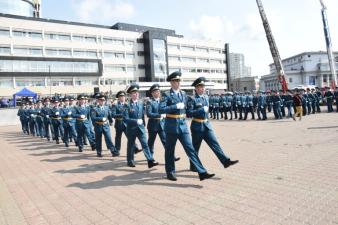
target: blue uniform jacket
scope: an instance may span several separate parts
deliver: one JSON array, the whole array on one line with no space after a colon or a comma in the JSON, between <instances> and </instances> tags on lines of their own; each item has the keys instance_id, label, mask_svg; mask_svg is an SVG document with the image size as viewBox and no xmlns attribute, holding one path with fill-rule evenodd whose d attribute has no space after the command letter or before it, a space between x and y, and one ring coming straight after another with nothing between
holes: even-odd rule
<instances>
[{"instance_id":1,"label":"blue uniform jacket","mask_svg":"<svg viewBox=\"0 0 338 225\"><path fill-rule=\"evenodd\" d=\"M208 96L204 95L201 96L197 95L194 97L189 97L187 108L187 113L188 117L190 117L201 120L207 120L204 122L199 122L192 120L191 125L191 130L194 131L198 132L202 132L206 129L207 129L211 130L212 128L210 123L208 119L209 119L209 113L204 111L204 106L205 106L209 107Z\"/></svg>"},{"instance_id":2,"label":"blue uniform jacket","mask_svg":"<svg viewBox=\"0 0 338 225\"><path fill-rule=\"evenodd\" d=\"M141 132L146 132L144 122L144 107L143 102L139 101L137 101L137 104L131 101L125 106L126 108L126 110L124 112L124 120L127 125L127 133L131 132L135 132L138 128ZM138 119L142 119L143 121L143 123L142 124L138 124L137 121Z\"/></svg>"},{"instance_id":3,"label":"blue uniform jacket","mask_svg":"<svg viewBox=\"0 0 338 225\"><path fill-rule=\"evenodd\" d=\"M147 126L148 131L156 132L160 130L164 130L164 121L165 120L161 119L161 115L159 112L160 102L158 102L154 99L151 99L151 100L147 102L146 111L148 119L149 118Z\"/></svg>"},{"instance_id":4,"label":"blue uniform jacket","mask_svg":"<svg viewBox=\"0 0 338 225\"><path fill-rule=\"evenodd\" d=\"M185 92L184 91L180 91L182 97L180 98L176 95L172 89L171 90L164 93L162 98L161 100L159 112L162 114L166 114L181 115L186 113L186 109L177 109L176 104L179 103L183 103L187 106L187 100L188 100ZM177 134L181 133L179 132L185 133L189 133L189 132L188 128L184 119L180 118L170 118L166 117L165 123L164 125L164 129L166 133Z\"/></svg>"}]
</instances>

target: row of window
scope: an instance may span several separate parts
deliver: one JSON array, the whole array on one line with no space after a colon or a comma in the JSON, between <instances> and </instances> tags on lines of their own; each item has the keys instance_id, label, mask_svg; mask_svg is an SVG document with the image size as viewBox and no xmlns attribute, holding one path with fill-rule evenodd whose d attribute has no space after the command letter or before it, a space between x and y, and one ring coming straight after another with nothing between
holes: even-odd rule
<instances>
[{"instance_id":1,"label":"row of window","mask_svg":"<svg viewBox=\"0 0 338 225\"><path fill-rule=\"evenodd\" d=\"M216 69L200 68L181 68L183 69L177 68L169 68L169 73L170 73L177 71L181 71L184 75L184 73L213 73L224 74L227 72L224 70L220 69Z\"/></svg>"},{"instance_id":2,"label":"row of window","mask_svg":"<svg viewBox=\"0 0 338 225\"><path fill-rule=\"evenodd\" d=\"M58 78L52 78L50 81L50 78L32 78L29 80L22 78L16 78L15 81L15 86L20 87L42 87L53 86L55 87L60 86L58 87L67 86L88 86L99 85L99 84L98 79L79 78L75 78L73 82L73 78L66 78L62 79ZM131 83L135 83L136 81L135 79L127 78L125 79L106 79L105 81L101 80L100 85L126 85ZM7 87L12 87L14 86L13 81L12 79L0 79L0 87L4 88Z\"/></svg>"},{"instance_id":3,"label":"row of window","mask_svg":"<svg viewBox=\"0 0 338 225\"><path fill-rule=\"evenodd\" d=\"M104 67L104 71L105 73L116 72L123 72L132 73L136 71L136 66L131 66L117 65L105 64Z\"/></svg>"},{"instance_id":4,"label":"row of window","mask_svg":"<svg viewBox=\"0 0 338 225\"><path fill-rule=\"evenodd\" d=\"M45 55L48 56L54 56L69 57L73 56L73 57L96 58L101 58L102 54L97 52L96 50L66 49L49 48L45 48ZM13 49L13 54L16 55L21 55L28 56L26 55L39 56L43 56L43 48L41 47L26 47L14 46ZM121 58L131 59L135 58L135 54L133 53L125 53L108 51L104 51L104 55L103 53L104 58ZM11 50L10 46L0 46L0 55L9 55L11 54Z\"/></svg>"},{"instance_id":5,"label":"row of window","mask_svg":"<svg viewBox=\"0 0 338 225\"><path fill-rule=\"evenodd\" d=\"M167 45L169 50L173 50L190 51L200 52L209 53L207 52L214 54L221 54L223 50L214 48L200 47L191 46L181 45L169 44Z\"/></svg>"},{"instance_id":6,"label":"row of window","mask_svg":"<svg viewBox=\"0 0 338 225\"><path fill-rule=\"evenodd\" d=\"M76 62L54 61L36 61L14 60L0 60L0 72L46 72L44 73L53 72L76 73L98 73L99 69L98 62Z\"/></svg>"},{"instance_id":7,"label":"row of window","mask_svg":"<svg viewBox=\"0 0 338 225\"><path fill-rule=\"evenodd\" d=\"M219 59L212 59L200 58L184 57L174 56L170 56L167 58L171 61L189 62L206 63L219 64L223 64L224 61Z\"/></svg>"},{"instance_id":8,"label":"row of window","mask_svg":"<svg viewBox=\"0 0 338 225\"><path fill-rule=\"evenodd\" d=\"M122 45L133 46L135 42L136 41L130 40L126 40L113 38L111 37L87 35L73 34L69 34L59 33L49 32L33 31L29 30L13 29L12 32L12 36L15 37L26 37L34 39L38 39L42 40L43 38L49 40L75 41L91 43L99 43L113 45ZM6 28L0 28L0 36L5 36L9 37L10 35L10 29Z\"/></svg>"}]
</instances>

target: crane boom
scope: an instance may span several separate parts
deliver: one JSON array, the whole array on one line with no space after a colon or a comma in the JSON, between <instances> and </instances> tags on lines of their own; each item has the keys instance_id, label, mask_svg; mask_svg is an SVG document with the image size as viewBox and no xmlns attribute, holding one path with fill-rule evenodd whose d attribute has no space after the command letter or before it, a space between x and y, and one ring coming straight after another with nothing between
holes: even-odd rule
<instances>
[{"instance_id":1,"label":"crane boom","mask_svg":"<svg viewBox=\"0 0 338 225\"><path fill-rule=\"evenodd\" d=\"M285 91L288 89L285 77L285 75L282 63L277 46L274 39L269 23L262 4L261 0L256 0L265 31L268 43L269 43L270 49L271 54L274 62L275 68L276 66L277 77L282 87L283 91Z\"/></svg>"},{"instance_id":2,"label":"crane boom","mask_svg":"<svg viewBox=\"0 0 338 225\"><path fill-rule=\"evenodd\" d=\"M320 3L322 7L321 11L323 23L324 33L326 43L328 58L330 69L332 76L332 80L330 86L334 89L337 85L337 78L336 74L335 61L333 55L331 40L329 29L328 21L327 18L326 9L327 9L323 1L324 0L320 0Z\"/></svg>"}]
</instances>

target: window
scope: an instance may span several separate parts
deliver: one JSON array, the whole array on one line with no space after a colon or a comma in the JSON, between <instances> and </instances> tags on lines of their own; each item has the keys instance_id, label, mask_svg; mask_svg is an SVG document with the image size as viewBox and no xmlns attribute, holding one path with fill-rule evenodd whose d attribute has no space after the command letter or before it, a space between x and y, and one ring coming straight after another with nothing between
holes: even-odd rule
<instances>
[{"instance_id":1,"label":"window","mask_svg":"<svg viewBox=\"0 0 338 225\"><path fill-rule=\"evenodd\" d=\"M180 61L180 57L178 56L170 56L167 58L171 61Z\"/></svg>"},{"instance_id":2,"label":"window","mask_svg":"<svg viewBox=\"0 0 338 225\"><path fill-rule=\"evenodd\" d=\"M120 65L105 65L104 68L105 72L124 72L126 71L124 66Z\"/></svg>"},{"instance_id":3,"label":"window","mask_svg":"<svg viewBox=\"0 0 338 225\"><path fill-rule=\"evenodd\" d=\"M85 42L94 43L96 43L96 37L94 36L87 36L85 37L84 38Z\"/></svg>"},{"instance_id":4,"label":"window","mask_svg":"<svg viewBox=\"0 0 338 225\"><path fill-rule=\"evenodd\" d=\"M71 36L69 35L63 34L59 34L58 37L59 40L71 40Z\"/></svg>"},{"instance_id":5,"label":"window","mask_svg":"<svg viewBox=\"0 0 338 225\"><path fill-rule=\"evenodd\" d=\"M144 51L139 51L137 52L138 56L144 56L145 55Z\"/></svg>"},{"instance_id":6,"label":"window","mask_svg":"<svg viewBox=\"0 0 338 225\"><path fill-rule=\"evenodd\" d=\"M292 83L293 81L293 80L290 76L289 78L289 83Z\"/></svg>"},{"instance_id":7,"label":"window","mask_svg":"<svg viewBox=\"0 0 338 225\"><path fill-rule=\"evenodd\" d=\"M222 64L222 60L214 59L210 59L210 61L209 59L210 63L217 64Z\"/></svg>"},{"instance_id":8,"label":"window","mask_svg":"<svg viewBox=\"0 0 338 225\"><path fill-rule=\"evenodd\" d=\"M10 35L10 31L7 29L0 29L0 36L9 36Z\"/></svg>"},{"instance_id":9,"label":"window","mask_svg":"<svg viewBox=\"0 0 338 225\"><path fill-rule=\"evenodd\" d=\"M20 47L14 47L13 49L13 53L16 55L29 55L29 50L28 48Z\"/></svg>"},{"instance_id":10,"label":"window","mask_svg":"<svg viewBox=\"0 0 338 225\"><path fill-rule=\"evenodd\" d=\"M200 52L204 52L207 53L208 52L208 48L204 48L196 47L196 51Z\"/></svg>"},{"instance_id":11,"label":"window","mask_svg":"<svg viewBox=\"0 0 338 225\"><path fill-rule=\"evenodd\" d=\"M28 37L30 37L36 39L42 39L42 33L36 32L28 32Z\"/></svg>"},{"instance_id":12,"label":"window","mask_svg":"<svg viewBox=\"0 0 338 225\"><path fill-rule=\"evenodd\" d=\"M13 36L18 37L25 37L26 36L26 32L22 31L13 30L12 32Z\"/></svg>"},{"instance_id":13,"label":"window","mask_svg":"<svg viewBox=\"0 0 338 225\"><path fill-rule=\"evenodd\" d=\"M30 56L31 55L38 56L42 56L42 48L30 48L29 51Z\"/></svg>"},{"instance_id":14,"label":"window","mask_svg":"<svg viewBox=\"0 0 338 225\"><path fill-rule=\"evenodd\" d=\"M167 46L168 50L179 50L179 45L168 44Z\"/></svg>"},{"instance_id":15,"label":"window","mask_svg":"<svg viewBox=\"0 0 338 225\"><path fill-rule=\"evenodd\" d=\"M309 85L316 85L316 76L310 76L309 79Z\"/></svg>"},{"instance_id":16,"label":"window","mask_svg":"<svg viewBox=\"0 0 338 225\"><path fill-rule=\"evenodd\" d=\"M45 49L45 52L47 56L57 56L58 54L58 50L56 49Z\"/></svg>"},{"instance_id":17,"label":"window","mask_svg":"<svg viewBox=\"0 0 338 225\"><path fill-rule=\"evenodd\" d=\"M134 41L126 40L125 43L126 46L133 46L134 45Z\"/></svg>"},{"instance_id":18,"label":"window","mask_svg":"<svg viewBox=\"0 0 338 225\"><path fill-rule=\"evenodd\" d=\"M0 55L10 55L11 51L10 47L8 46L0 46Z\"/></svg>"},{"instance_id":19,"label":"window","mask_svg":"<svg viewBox=\"0 0 338 225\"><path fill-rule=\"evenodd\" d=\"M134 59L135 57L134 53L126 53L126 58L129 59Z\"/></svg>"},{"instance_id":20,"label":"window","mask_svg":"<svg viewBox=\"0 0 338 225\"><path fill-rule=\"evenodd\" d=\"M82 41L80 42L84 41L84 37L82 36L75 35L74 37L73 35L73 40L76 41Z\"/></svg>"},{"instance_id":21,"label":"window","mask_svg":"<svg viewBox=\"0 0 338 225\"><path fill-rule=\"evenodd\" d=\"M68 50L60 49L58 52L60 56L71 56L71 50Z\"/></svg>"},{"instance_id":22,"label":"window","mask_svg":"<svg viewBox=\"0 0 338 225\"><path fill-rule=\"evenodd\" d=\"M182 57L181 60L183 62L195 62L195 59L193 58L186 57Z\"/></svg>"},{"instance_id":23,"label":"window","mask_svg":"<svg viewBox=\"0 0 338 225\"><path fill-rule=\"evenodd\" d=\"M221 49L211 49L210 48L209 53L215 54L219 54L222 53Z\"/></svg>"},{"instance_id":24,"label":"window","mask_svg":"<svg viewBox=\"0 0 338 225\"><path fill-rule=\"evenodd\" d=\"M194 51L194 47L192 46L181 46L181 50L184 51Z\"/></svg>"},{"instance_id":25,"label":"window","mask_svg":"<svg viewBox=\"0 0 338 225\"><path fill-rule=\"evenodd\" d=\"M197 62L202 63L207 63L210 61L207 59L203 59L199 58L198 57Z\"/></svg>"}]
</instances>

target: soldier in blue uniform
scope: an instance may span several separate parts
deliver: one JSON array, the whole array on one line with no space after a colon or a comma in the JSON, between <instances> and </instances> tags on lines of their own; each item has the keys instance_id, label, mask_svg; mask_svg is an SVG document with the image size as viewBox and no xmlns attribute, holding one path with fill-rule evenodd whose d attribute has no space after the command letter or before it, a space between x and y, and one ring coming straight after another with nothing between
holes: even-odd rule
<instances>
[{"instance_id":1,"label":"soldier in blue uniform","mask_svg":"<svg viewBox=\"0 0 338 225\"><path fill-rule=\"evenodd\" d=\"M229 119L227 114L229 113L230 115L230 120L234 119L233 118L232 108L233 102L233 97L231 92L226 92L225 97L224 103L225 113L225 120Z\"/></svg>"},{"instance_id":2,"label":"soldier in blue uniform","mask_svg":"<svg viewBox=\"0 0 338 225\"><path fill-rule=\"evenodd\" d=\"M234 114L234 119L235 119L239 118L237 116L238 107L237 102L237 98L238 94L235 90L233 97L232 104L232 110Z\"/></svg>"},{"instance_id":3,"label":"soldier in blue uniform","mask_svg":"<svg viewBox=\"0 0 338 225\"><path fill-rule=\"evenodd\" d=\"M264 94L261 90L260 92L259 90L258 95L257 112L258 120L266 120L267 118L266 107L267 109L267 101L265 93ZM262 118L261 116L262 114Z\"/></svg>"},{"instance_id":4,"label":"soldier in blue uniform","mask_svg":"<svg viewBox=\"0 0 338 225\"><path fill-rule=\"evenodd\" d=\"M170 91L165 92L161 100L160 107L160 114L166 113L166 116L164 128L166 133L165 160L165 167L168 180L176 181L175 160L175 148L177 140L180 141L187 155L199 174L200 180L208 179L214 176L214 174L209 174L203 166L192 144L191 138L189 132L185 119L186 108L187 102L187 97L184 91L181 91L180 88L181 72L177 71L178 72L174 72L167 77L167 81L171 83L171 87Z\"/></svg>"},{"instance_id":5,"label":"soldier in blue uniform","mask_svg":"<svg viewBox=\"0 0 338 225\"><path fill-rule=\"evenodd\" d=\"M243 114L242 116L243 110L243 99L245 99L245 97L244 97L242 92L240 92L236 97L236 103L239 115L239 118L237 119L242 120L243 118Z\"/></svg>"},{"instance_id":6,"label":"soldier in blue uniform","mask_svg":"<svg viewBox=\"0 0 338 225\"><path fill-rule=\"evenodd\" d=\"M280 104L281 106L281 113L283 119L286 115L285 109L286 103L285 105L286 97L286 92L283 90L279 90L279 95L281 100Z\"/></svg>"},{"instance_id":7,"label":"soldier in blue uniform","mask_svg":"<svg viewBox=\"0 0 338 225\"><path fill-rule=\"evenodd\" d=\"M307 101L308 103L307 94L303 92L305 92L305 91L304 89L300 89L301 96L302 100L303 116L306 116L307 114Z\"/></svg>"},{"instance_id":8,"label":"soldier in blue uniform","mask_svg":"<svg viewBox=\"0 0 338 225\"><path fill-rule=\"evenodd\" d=\"M135 141L137 137L142 146L144 154L147 160L148 164L148 169L158 165L158 162L155 161L147 143L147 137L144 123L145 123L144 119L145 113L145 108L142 101L139 100L139 86L136 84L131 84L127 91L131 98L129 103L125 106L127 110L124 110L124 120L127 125L126 131L128 140L127 145L127 165L130 167L135 167L134 157Z\"/></svg>"},{"instance_id":9,"label":"soldier in blue uniform","mask_svg":"<svg viewBox=\"0 0 338 225\"><path fill-rule=\"evenodd\" d=\"M321 112L320 105L320 104L322 101L322 94L318 87L315 88L315 92L316 96L315 94L316 100L316 112L319 113Z\"/></svg>"},{"instance_id":10,"label":"soldier in blue uniform","mask_svg":"<svg viewBox=\"0 0 338 225\"><path fill-rule=\"evenodd\" d=\"M71 137L77 144L77 136L75 128L75 117L74 119L72 115L73 113L74 107L70 105L70 101L72 97L65 97L64 100L63 99L65 105L64 106L61 110L61 115L63 122L62 124L64 129L64 134L63 139L66 147L69 147L69 141Z\"/></svg>"},{"instance_id":11,"label":"soldier in blue uniform","mask_svg":"<svg viewBox=\"0 0 338 225\"><path fill-rule=\"evenodd\" d=\"M92 150L95 150L95 141L91 131L90 110L89 106L85 105L85 96L83 95L79 95L78 98L78 102L79 104L76 108L75 106L72 115L76 120L75 126L77 134L77 142L79 150L79 152L83 152L83 140L85 136L87 137L91 146Z\"/></svg>"},{"instance_id":12,"label":"soldier in blue uniform","mask_svg":"<svg viewBox=\"0 0 338 225\"><path fill-rule=\"evenodd\" d=\"M253 100L254 98L252 94L250 93L252 92L247 91L246 94L247 94L246 97L245 105L246 105L245 111L244 120L246 120L249 112L251 113L251 119L254 120L255 118L253 104Z\"/></svg>"},{"instance_id":13,"label":"soldier in blue uniform","mask_svg":"<svg viewBox=\"0 0 338 225\"><path fill-rule=\"evenodd\" d=\"M294 105L293 102L293 98L292 91L290 90L288 90L286 95L285 96L285 104L288 111L287 116L287 118L293 118L292 110Z\"/></svg>"},{"instance_id":14,"label":"soldier in blue uniform","mask_svg":"<svg viewBox=\"0 0 338 225\"><path fill-rule=\"evenodd\" d=\"M37 101L37 106L35 110L36 117L36 121L37 129L36 127L37 133L37 135L41 137L42 138L44 137L44 133L45 133L44 129L44 125L43 118L41 113L42 107L42 101L40 100Z\"/></svg>"},{"instance_id":15,"label":"soldier in blue uniform","mask_svg":"<svg viewBox=\"0 0 338 225\"><path fill-rule=\"evenodd\" d=\"M127 137L126 132L127 125L126 123L123 119L124 112L126 109L127 104L126 99L126 92L124 91L120 91L116 93L116 98L118 98L117 102L112 104L111 109L111 114L112 116L115 120L114 129L115 127L115 149L116 149L113 155L115 157L120 155L121 143L122 134L124 133ZM138 149L137 145L135 143L134 150L135 154L142 151L142 149Z\"/></svg>"},{"instance_id":16,"label":"soldier in blue uniform","mask_svg":"<svg viewBox=\"0 0 338 225\"><path fill-rule=\"evenodd\" d=\"M110 124L112 123L112 119L110 111L107 105L105 105L106 99L107 98L103 95L97 95L96 98L98 102L98 105L91 110L91 118L94 124L95 138L97 156L102 158L102 135L104 135L105 140L107 148L111 153L113 157L116 152L116 150L114 144L113 144L111 139Z\"/></svg>"},{"instance_id":17,"label":"soldier in blue uniform","mask_svg":"<svg viewBox=\"0 0 338 225\"><path fill-rule=\"evenodd\" d=\"M324 99L325 98L328 110L328 113L333 112L333 103L334 95L330 89L329 87L324 88L326 89L326 91L324 95Z\"/></svg>"},{"instance_id":18,"label":"soldier in blue uniform","mask_svg":"<svg viewBox=\"0 0 338 225\"><path fill-rule=\"evenodd\" d=\"M222 93L219 97L219 103L220 119L226 118L225 117L224 113L225 114L226 113L225 110L225 102L226 98L225 94Z\"/></svg>"},{"instance_id":19,"label":"soldier in blue uniform","mask_svg":"<svg viewBox=\"0 0 338 225\"><path fill-rule=\"evenodd\" d=\"M275 91L272 91L272 96L271 98L273 106L273 112L276 120L277 119L282 119L281 108L281 99L279 95L278 96L277 91L273 90Z\"/></svg>"},{"instance_id":20,"label":"soldier in blue uniform","mask_svg":"<svg viewBox=\"0 0 338 225\"><path fill-rule=\"evenodd\" d=\"M29 118L28 122L29 126L30 133L32 136L36 136L37 135L36 126L37 128L36 124L36 120L35 107L35 103L31 102L30 101L30 106L28 110Z\"/></svg>"},{"instance_id":21,"label":"soldier in blue uniform","mask_svg":"<svg viewBox=\"0 0 338 225\"><path fill-rule=\"evenodd\" d=\"M307 105L307 114L310 115L312 111L312 103L313 99L312 95L310 91L310 88L307 88L306 91L307 103L306 107Z\"/></svg>"},{"instance_id":22,"label":"soldier in blue uniform","mask_svg":"<svg viewBox=\"0 0 338 225\"><path fill-rule=\"evenodd\" d=\"M50 116L52 112L51 111L50 100L49 98L45 98L44 101L44 106L41 110L41 114L43 118L44 128L45 133L45 137L46 137L48 141L50 141L50 137L53 136L54 136L54 131L52 127L51 122Z\"/></svg>"},{"instance_id":23,"label":"soldier in blue uniform","mask_svg":"<svg viewBox=\"0 0 338 225\"><path fill-rule=\"evenodd\" d=\"M229 157L225 155L221 147L218 142L211 125L209 121L208 110L209 109L208 96L204 94L205 90L205 84L206 80L204 77L200 77L193 82L192 86L196 87L195 88L195 96L189 98L187 105L187 116L192 118L191 126L192 142L195 150L198 155L198 153L203 139L208 145L217 157L223 166L226 168L237 163L239 160L232 161ZM194 165L190 160L190 171L198 172Z\"/></svg>"},{"instance_id":24,"label":"soldier in blue uniform","mask_svg":"<svg viewBox=\"0 0 338 225\"><path fill-rule=\"evenodd\" d=\"M54 137L57 145L58 144L59 144L60 131L61 123L61 109L59 107L59 101L58 99L54 99L53 104L54 105L52 109L51 110L50 119L51 117L51 123L53 127L54 133Z\"/></svg>"}]
</instances>

